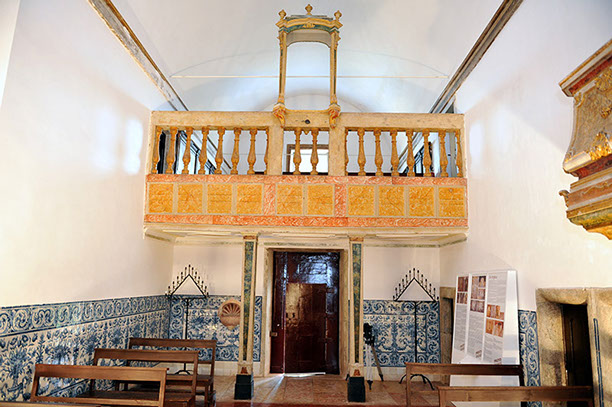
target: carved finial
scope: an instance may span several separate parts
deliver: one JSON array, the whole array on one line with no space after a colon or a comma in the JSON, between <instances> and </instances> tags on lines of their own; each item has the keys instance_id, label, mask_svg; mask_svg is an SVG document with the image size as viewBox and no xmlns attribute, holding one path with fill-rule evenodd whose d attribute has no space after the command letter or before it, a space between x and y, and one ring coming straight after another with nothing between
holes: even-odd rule
<instances>
[{"instance_id":1,"label":"carved finial","mask_svg":"<svg viewBox=\"0 0 612 407\"><path fill-rule=\"evenodd\" d=\"M279 15L281 20L285 19L286 15L286 12L283 10L282 10L278 13Z\"/></svg>"},{"instance_id":2,"label":"carved finial","mask_svg":"<svg viewBox=\"0 0 612 407\"><path fill-rule=\"evenodd\" d=\"M334 14L336 21L340 21L339 20L342 15L342 14L339 10L334 13Z\"/></svg>"},{"instance_id":3,"label":"carved finial","mask_svg":"<svg viewBox=\"0 0 612 407\"><path fill-rule=\"evenodd\" d=\"M305 8L306 12L307 10L307 15L312 15L311 12L313 8L309 3Z\"/></svg>"}]
</instances>

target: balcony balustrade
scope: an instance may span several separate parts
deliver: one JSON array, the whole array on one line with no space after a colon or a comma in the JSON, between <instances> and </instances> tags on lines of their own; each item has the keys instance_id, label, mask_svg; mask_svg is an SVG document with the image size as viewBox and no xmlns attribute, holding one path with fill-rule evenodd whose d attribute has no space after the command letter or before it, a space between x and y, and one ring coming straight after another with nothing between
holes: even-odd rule
<instances>
[{"instance_id":1,"label":"balcony balustrade","mask_svg":"<svg viewBox=\"0 0 612 407\"><path fill-rule=\"evenodd\" d=\"M335 126L330 128L327 111L288 111L283 126L271 112L153 112L151 119L149 174L147 178L148 190L145 220L148 224L171 224L275 227L408 228L440 228L466 231L467 227L467 182L463 175L463 116L454 114L341 113Z\"/></svg>"}]
</instances>

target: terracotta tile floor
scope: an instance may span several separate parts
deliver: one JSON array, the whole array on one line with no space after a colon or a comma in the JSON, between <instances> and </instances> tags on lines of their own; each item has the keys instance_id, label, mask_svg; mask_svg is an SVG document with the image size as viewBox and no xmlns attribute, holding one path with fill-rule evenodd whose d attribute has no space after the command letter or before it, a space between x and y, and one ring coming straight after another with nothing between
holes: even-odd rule
<instances>
[{"instance_id":1,"label":"terracotta tile floor","mask_svg":"<svg viewBox=\"0 0 612 407\"><path fill-rule=\"evenodd\" d=\"M374 381L370 391L366 383L366 403L347 403L347 384L344 378L334 375L321 375L306 377L286 377L282 375L274 375L274 376L255 378L254 398L249 402L233 400L235 378L231 376L221 376L215 377L215 387L217 394L217 407L246 406L261 407L271 404L279 405L338 406L350 405L391 406L406 405L405 384L400 385L397 381L388 382ZM432 406L437 405L437 399L435 395L425 398L415 395L412 400L413 406Z\"/></svg>"}]
</instances>

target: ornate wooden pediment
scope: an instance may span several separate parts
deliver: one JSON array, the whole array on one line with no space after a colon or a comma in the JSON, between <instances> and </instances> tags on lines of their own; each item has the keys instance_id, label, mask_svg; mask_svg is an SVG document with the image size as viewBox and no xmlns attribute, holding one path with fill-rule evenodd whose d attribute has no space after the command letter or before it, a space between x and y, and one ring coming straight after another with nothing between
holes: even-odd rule
<instances>
[{"instance_id":1,"label":"ornate wooden pediment","mask_svg":"<svg viewBox=\"0 0 612 407\"><path fill-rule=\"evenodd\" d=\"M566 200L568 220L583 227L588 231L600 233L612 240L612 41L610 41L583 63L576 70L560 83L565 94L574 98L574 127L571 141L564 160L563 167L565 171L580 178L570 186L570 191L559 192Z\"/></svg>"}]
</instances>

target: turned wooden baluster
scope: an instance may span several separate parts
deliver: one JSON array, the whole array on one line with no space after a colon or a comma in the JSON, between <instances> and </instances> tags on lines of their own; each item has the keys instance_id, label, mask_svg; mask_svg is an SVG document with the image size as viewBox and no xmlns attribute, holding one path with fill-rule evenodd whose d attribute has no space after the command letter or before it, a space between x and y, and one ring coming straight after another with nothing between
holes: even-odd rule
<instances>
[{"instance_id":1,"label":"turned wooden baluster","mask_svg":"<svg viewBox=\"0 0 612 407\"><path fill-rule=\"evenodd\" d=\"M219 136L218 140L217 153L215 159L216 164L216 168L214 172L216 174L221 174L222 172L221 168L223 161L223 139L225 131L226 130L222 127L217 130Z\"/></svg>"},{"instance_id":2,"label":"turned wooden baluster","mask_svg":"<svg viewBox=\"0 0 612 407\"><path fill-rule=\"evenodd\" d=\"M348 137L349 131L347 128L345 131L345 175L348 176L348 166L349 162L348 147Z\"/></svg>"},{"instance_id":3,"label":"turned wooden baluster","mask_svg":"<svg viewBox=\"0 0 612 407\"><path fill-rule=\"evenodd\" d=\"M232 174L238 174L239 152L239 141L242 130L241 128L235 128L234 131L234 144L233 151L231 159L232 164L232 168L230 172Z\"/></svg>"},{"instance_id":4,"label":"turned wooden baluster","mask_svg":"<svg viewBox=\"0 0 612 407\"><path fill-rule=\"evenodd\" d=\"M265 165L264 175L267 175L268 163L268 159L269 141L269 130L267 127L265 131L266 133L266 149L264 157L264 161Z\"/></svg>"},{"instance_id":5,"label":"turned wooden baluster","mask_svg":"<svg viewBox=\"0 0 612 407\"><path fill-rule=\"evenodd\" d=\"M441 177L448 177L448 173L447 169L448 163L448 159L446 151L445 141L446 135L446 130L439 130L438 133L439 142L440 164L441 171L440 174Z\"/></svg>"},{"instance_id":6,"label":"turned wooden baluster","mask_svg":"<svg viewBox=\"0 0 612 407\"><path fill-rule=\"evenodd\" d=\"M424 130L422 134L423 134L424 152L423 156L424 176L427 177L432 177L431 168L432 161L429 149L429 130Z\"/></svg>"},{"instance_id":7,"label":"turned wooden baluster","mask_svg":"<svg viewBox=\"0 0 612 407\"><path fill-rule=\"evenodd\" d=\"M375 129L373 133L374 133L375 139L375 164L377 169L375 175L378 176L382 176L383 174L382 169L383 159L381 149L380 140L381 130L379 129Z\"/></svg>"},{"instance_id":8,"label":"turned wooden baluster","mask_svg":"<svg viewBox=\"0 0 612 407\"><path fill-rule=\"evenodd\" d=\"M406 130L407 144L407 157L406 161L407 165L407 171L408 169L407 176L410 177L415 177L414 167L415 163L414 159L413 144L413 130Z\"/></svg>"},{"instance_id":9,"label":"turned wooden baluster","mask_svg":"<svg viewBox=\"0 0 612 407\"><path fill-rule=\"evenodd\" d=\"M256 137L258 130L254 128L250 130L251 139L250 142L250 147L248 156L248 160L249 168L247 172L247 174L251 175L255 174L254 167L255 161L256 163L255 144Z\"/></svg>"},{"instance_id":10,"label":"turned wooden baluster","mask_svg":"<svg viewBox=\"0 0 612 407\"><path fill-rule=\"evenodd\" d=\"M201 131L202 131L202 143L199 157L199 161L200 167L198 171L198 174L205 174L207 158L207 143L208 139L209 129L203 127Z\"/></svg>"},{"instance_id":11,"label":"turned wooden baluster","mask_svg":"<svg viewBox=\"0 0 612 407\"><path fill-rule=\"evenodd\" d=\"M160 159L159 150L159 146L160 138L164 135L163 130L161 127L157 126L155 128L154 141L154 145L152 161L152 167L151 171L155 174L158 173L157 167Z\"/></svg>"},{"instance_id":12,"label":"turned wooden baluster","mask_svg":"<svg viewBox=\"0 0 612 407\"><path fill-rule=\"evenodd\" d=\"M359 169L358 176L362 176L366 175L365 168L366 160L364 146L364 137L365 131L363 128L359 128L357 132L358 135L359 145L358 161Z\"/></svg>"},{"instance_id":13,"label":"turned wooden baluster","mask_svg":"<svg viewBox=\"0 0 612 407\"><path fill-rule=\"evenodd\" d=\"M456 162L458 173L457 171L457 176L459 177L463 177L463 164L462 155L461 144L460 131L458 128L455 132L456 144Z\"/></svg>"},{"instance_id":14,"label":"turned wooden baluster","mask_svg":"<svg viewBox=\"0 0 612 407\"><path fill-rule=\"evenodd\" d=\"M165 173L168 174L174 174L174 168L173 168L175 161L175 148L178 130L176 127L171 127L171 139L169 147L167 152L166 159L166 163L167 165Z\"/></svg>"},{"instance_id":15,"label":"turned wooden baluster","mask_svg":"<svg viewBox=\"0 0 612 407\"><path fill-rule=\"evenodd\" d=\"M391 149L391 158L392 172L392 176L399 176L399 170L398 172L399 163L399 159L397 149L397 130L391 130L390 132L392 148Z\"/></svg>"},{"instance_id":16,"label":"turned wooden baluster","mask_svg":"<svg viewBox=\"0 0 612 407\"><path fill-rule=\"evenodd\" d=\"M293 173L295 175L299 175L301 174L299 168L301 162L300 143L300 136L302 132L303 131L299 128L294 131L294 133L296 138L295 141L295 148L293 161L294 163L295 169Z\"/></svg>"},{"instance_id":17,"label":"turned wooden baluster","mask_svg":"<svg viewBox=\"0 0 612 407\"><path fill-rule=\"evenodd\" d=\"M189 165L191 158L191 139L193 131L193 128L189 127L186 130L186 144L184 153L182 161L183 161L183 167L182 174L188 174L189 172Z\"/></svg>"},{"instance_id":18,"label":"turned wooden baluster","mask_svg":"<svg viewBox=\"0 0 612 407\"><path fill-rule=\"evenodd\" d=\"M315 128L311 130L312 138L312 149L311 160L312 170L310 174L312 175L316 175L318 174L317 167L319 161L317 149L318 148L317 141L319 130Z\"/></svg>"}]
</instances>

